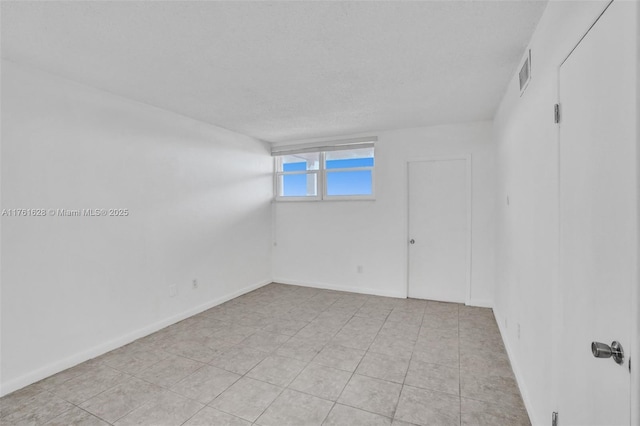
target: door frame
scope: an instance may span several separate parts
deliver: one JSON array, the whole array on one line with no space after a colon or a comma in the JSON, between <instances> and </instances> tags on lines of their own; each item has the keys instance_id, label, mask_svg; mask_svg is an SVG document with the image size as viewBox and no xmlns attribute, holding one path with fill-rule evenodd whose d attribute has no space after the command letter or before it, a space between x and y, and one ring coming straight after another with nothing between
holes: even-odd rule
<instances>
[{"instance_id":1,"label":"door frame","mask_svg":"<svg viewBox=\"0 0 640 426\"><path fill-rule=\"evenodd\" d=\"M635 280L635 285L631 284L631 331L630 351L633 358L630 376L630 425L640 424L640 282L640 121L636 121L635 131L636 143L636 196L637 211L636 246L637 270ZM552 387L551 391L553 412L558 410L560 387L558 371L560 367L562 356L562 347L561 342L564 289L560 277L560 239L561 235L560 200L560 170L561 164L560 149L561 137L560 126L556 126L556 136L558 183L557 199L558 217L558 241L558 266L555 271L557 285L552 293L553 303L553 316L555 321L560 321L561 329L554 329L552 339L556 348L552 355ZM603 6L602 10L572 47L557 67L556 74L556 102L560 103L560 76L562 66L612 4L615 0L610 0ZM636 5L636 106L636 113L640 112L640 6Z\"/></svg>"},{"instance_id":2,"label":"door frame","mask_svg":"<svg viewBox=\"0 0 640 426\"><path fill-rule=\"evenodd\" d=\"M632 343L634 347L635 358L632 363L631 380L631 424L640 424L640 363L638 359L640 356L640 189L637 196L637 207L639 214L637 219L637 260L636 285L632 292L632 300L634 301L632 309L632 325L631 330L632 336ZM636 15L635 19L636 29L636 117L640 110L640 7L636 2ZM636 120L636 187L640 188L640 120Z\"/></svg>"},{"instance_id":3,"label":"door frame","mask_svg":"<svg viewBox=\"0 0 640 426\"><path fill-rule=\"evenodd\" d=\"M464 160L466 173L466 189L467 195L466 199L467 215L467 226L468 232L466 242L466 264L467 268L466 275L465 305L469 305L471 300L471 283L472 261L472 192L473 188L472 183L472 153L465 153L465 154L442 156L414 157L406 160L406 169L405 173L406 179L406 229L405 233L406 237L405 242L406 270L406 298L409 298L410 276L410 251L409 242L411 229L410 216L410 185L411 185L409 173L410 164L413 163Z\"/></svg>"},{"instance_id":4,"label":"door frame","mask_svg":"<svg viewBox=\"0 0 640 426\"><path fill-rule=\"evenodd\" d=\"M632 363L631 376L631 424L640 424L640 313L640 190L638 190L637 197L637 234L636 238L637 258L636 286L632 290L632 301L635 301L632 306L632 320L631 335L634 352L634 359ZM640 110L640 5L635 4L636 12L635 22L636 26L636 117ZM640 188L640 120L636 120L636 181L637 183L636 188Z\"/></svg>"}]
</instances>

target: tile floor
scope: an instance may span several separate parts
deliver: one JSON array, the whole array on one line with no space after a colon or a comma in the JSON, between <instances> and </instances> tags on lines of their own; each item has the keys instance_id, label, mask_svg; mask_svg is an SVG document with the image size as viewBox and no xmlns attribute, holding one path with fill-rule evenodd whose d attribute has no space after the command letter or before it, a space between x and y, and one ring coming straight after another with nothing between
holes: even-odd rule
<instances>
[{"instance_id":1,"label":"tile floor","mask_svg":"<svg viewBox=\"0 0 640 426\"><path fill-rule=\"evenodd\" d=\"M252 425L275 426L336 425L530 425L491 309L411 299L398 299L271 284L56 375L0 399L0 425L46 424L51 425Z\"/></svg>"}]
</instances>

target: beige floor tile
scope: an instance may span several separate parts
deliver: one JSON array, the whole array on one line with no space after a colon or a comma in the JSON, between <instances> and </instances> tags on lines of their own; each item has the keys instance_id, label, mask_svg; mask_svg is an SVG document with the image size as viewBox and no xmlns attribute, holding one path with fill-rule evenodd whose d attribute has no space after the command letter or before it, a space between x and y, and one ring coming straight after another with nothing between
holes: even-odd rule
<instances>
[{"instance_id":1,"label":"beige floor tile","mask_svg":"<svg viewBox=\"0 0 640 426\"><path fill-rule=\"evenodd\" d=\"M470 399L462 398L461 405L462 426L531 426L529 418L525 410L508 407L487 402L474 400Z\"/></svg>"},{"instance_id":2,"label":"beige floor tile","mask_svg":"<svg viewBox=\"0 0 640 426\"><path fill-rule=\"evenodd\" d=\"M142 379L164 387L168 387L176 383L203 366L205 364L184 357L172 355L167 358L157 363L135 375Z\"/></svg>"},{"instance_id":3,"label":"beige floor tile","mask_svg":"<svg viewBox=\"0 0 640 426\"><path fill-rule=\"evenodd\" d=\"M40 385L41 381L37 383L26 387L11 393L1 398L0 399L0 419L8 416L13 413L22 409L30 404L32 399L41 394L50 395L49 393L45 392Z\"/></svg>"},{"instance_id":4,"label":"beige floor tile","mask_svg":"<svg viewBox=\"0 0 640 426\"><path fill-rule=\"evenodd\" d=\"M96 368L101 363L96 360L90 360L60 372L40 381L33 386L36 387L47 390L52 390L57 386L67 381L80 376Z\"/></svg>"},{"instance_id":5,"label":"beige floor tile","mask_svg":"<svg viewBox=\"0 0 640 426\"><path fill-rule=\"evenodd\" d=\"M206 405L213 400L241 377L240 375L215 367L207 365L202 367L172 386L171 390L188 398L196 400Z\"/></svg>"},{"instance_id":6,"label":"beige floor tile","mask_svg":"<svg viewBox=\"0 0 640 426\"><path fill-rule=\"evenodd\" d=\"M181 339L172 345L166 347L165 349L168 353L186 358L203 363L208 363L216 356L222 353L234 344L227 342L213 344L214 338L191 338L185 340Z\"/></svg>"},{"instance_id":7,"label":"beige floor tile","mask_svg":"<svg viewBox=\"0 0 640 426\"><path fill-rule=\"evenodd\" d=\"M290 336L262 331L258 331L242 341L242 345L248 346L260 350L264 352L272 352L274 351L283 344L290 339Z\"/></svg>"},{"instance_id":8,"label":"beige floor tile","mask_svg":"<svg viewBox=\"0 0 640 426\"><path fill-rule=\"evenodd\" d=\"M351 373L318 364L312 362L301 372L289 386L289 388L325 399L333 401L337 400L340 394L351 377Z\"/></svg>"},{"instance_id":9,"label":"beige floor tile","mask_svg":"<svg viewBox=\"0 0 640 426\"><path fill-rule=\"evenodd\" d=\"M276 316L283 319L296 320L305 321L309 322L316 318L322 311L300 307L296 307L284 312L280 313Z\"/></svg>"},{"instance_id":10,"label":"beige floor tile","mask_svg":"<svg viewBox=\"0 0 640 426\"><path fill-rule=\"evenodd\" d=\"M360 350L367 350L374 340L378 332L372 332L362 333L358 331L348 330L343 329L332 338L331 343L337 345Z\"/></svg>"},{"instance_id":11,"label":"beige floor tile","mask_svg":"<svg viewBox=\"0 0 640 426\"><path fill-rule=\"evenodd\" d=\"M518 409L524 409L524 405L519 390L518 386L514 378L495 376L475 376L462 372L460 379L461 396L467 398L494 403Z\"/></svg>"},{"instance_id":12,"label":"beige floor tile","mask_svg":"<svg viewBox=\"0 0 640 426\"><path fill-rule=\"evenodd\" d=\"M333 402L295 391L286 389L276 399L257 420L256 424L263 426L320 426L333 406Z\"/></svg>"},{"instance_id":13,"label":"beige floor tile","mask_svg":"<svg viewBox=\"0 0 640 426\"><path fill-rule=\"evenodd\" d=\"M459 367L459 352L458 341L453 339L434 341L424 341L419 338L414 348L412 359L428 363L432 363L455 367Z\"/></svg>"},{"instance_id":14,"label":"beige floor tile","mask_svg":"<svg viewBox=\"0 0 640 426\"><path fill-rule=\"evenodd\" d=\"M113 368L130 374L134 374L143 370L162 360L167 358L169 354L163 351L145 350L134 346L128 345L103 355L100 359L101 362Z\"/></svg>"},{"instance_id":15,"label":"beige floor tile","mask_svg":"<svg viewBox=\"0 0 640 426\"><path fill-rule=\"evenodd\" d=\"M108 426L109 424L101 419L77 407L74 407L44 424L47 426L68 426L72 425L76 426Z\"/></svg>"},{"instance_id":16,"label":"beige floor tile","mask_svg":"<svg viewBox=\"0 0 640 426\"><path fill-rule=\"evenodd\" d=\"M252 334L259 330L256 328L237 325L231 325L228 327L220 330L213 333L212 337L225 341L232 344L237 344L248 337Z\"/></svg>"},{"instance_id":17,"label":"beige floor tile","mask_svg":"<svg viewBox=\"0 0 640 426\"><path fill-rule=\"evenodd\" d=\"M159 425L168 426L180 426L205 406L193 400L188 399L169 391L164 391L157 397L143 405L116 422L115 426L144 425L155 426Z\"/></svg>"},{"instance_id":18,"label":"beige floor tile","mask_svg":"<svg viewBox=\"0 0 640 426\"><path fill-rule=\"evenodd\" d=\"M469 355L474 355L478 356L487 352L487 348L491 348L492 356L496 358L496 356L508 359L507 353L501 338L502 337L492 338L488 340L474 337L472 338L464 336L460 339L460 349L461 353Z\"/></svg>"},{"instance_id":19,"label":"beige floor tile","mask_svg":"<svg viewBox=\"0 0 640 426\"><path fill-rule=\"evenodd\" d=\"M205 407L185 423L184 426L249 426L253 423L240 418L209 407Z\"/></svg>"},{"instance_id":20,"label":"beige floor tile","mask_svg":"<svg viewBox=\"0 0 640 426\"><path fill-rule=\"evenodd\" d=\"M355 313L355 317L356 316L379 319L385 321L391 312L393 308L387 308L376 306L364 305Z\"/></svg>"},{"instance_id":21,"label":"beige floor tile","mask_svg":"<svg viewBox=\"0 0 640 426\"><path fill-rule=\"evenodd\" d=\"M214 408L244 419L253 423L275 399L282 392L282 388L274 385L245 377L235 383L208 405Z\"/></svg>"},{"instance_id":22,"label":"beige floor tile","mask_svg":"<svg viewBox=\"0 0 640 426\"><path fill-rule=\"evenodd\" d=\"M278 348L275 354L286 357L296 359L301 361L308 362L315 358L318 353L322 350L326 343L324 340L306 339L295 336Z\"/></svg>"},{"instance_id":23,"label":"beige floor tile","mask_svg":"<svg viewBox=\"0 0 640 426\"><path fill-rule=\"evenodd\" d=\"M319 325L326 328L336 329L339 330L351 319L353 315L346 313L338 313L326 311L316 317L309 325Z\"/></svg>"},{"instance_id":24,"label":"beige floor tile","mask_svg":"<svg viewBox=\"0 0 640 426\"><path fill-rule=\"evenodd\" d=\"M73 407L73 405L57 396L47 391L42 391L25 400L18 404L3 407L0 423L4 425L21 424L41 424L53 419Z\"/></svg>"},{"instance_id":25,"label":"beige floor tile","mask_svg":"<svg viewBox=\"0 0 640 426\"><path fill-rule=\"evenodd\" d=\"M506 355L504 355L497 353L490 356L486 356L480 353L474 353L464 352L461 348L460 359L460 369L465 373L477 376L497 376L515 379L510 362Z\"/></svg>"},{"instance_id":26,"label":"beige floor tile","mask_svg":"<svg viewBox=\"0 0 640 426\"><path fill-rule=\"evenodd\" d=\"M385 323L385 320L380 318L362 317L354 316L345 324L345 329L350 330L361 332L378 333Z\"/></svg>"},{"instance_id":27,"label":"beige floor tile","mask_svg":"<svg viewBox=\"0 0 640 426\"><path fill-rule=\"evenodd\" d=\"M401 322L397 322L387 321L380 330L377 337L381 337L396 338L406 340L416 341L418 337L420 329L420 325L406 324Z\"/></svg>"},{"instance_id":28,"label":"beige floor tile","mask_svg":"<svg viewBox=\"0 0 640 426\"><path fill-rule=\"evenodd\" d=\"M501 336L499 330L496 326L490 326L485 327L459 328L459 334L461 339L472 341L488 342L489 343L496 342L501 342Z\"/></svg>"},{"instance_id":29,"label":"beige floor tile","mask_svg":"<svg viewBox=\"0 0 640 426\"><path fill-rule=\"evenodd\" d=\"M394 418L403 421L418 425L429 426L433 425L460 426L460 398L456 396L424 389L416 388L404 385Z\"/></svg>"},{"instance_id":30,"label":"beige floor tile","mask_svg":"<svg viewBox=\"0 0 640 426\"><path fill-rule=\"evenodd\" d=\"M398 419L394 419L391 426L420 426L413 423L410 423L399 420Z\"/></svg>"},{"instance_id":31,"label":"beige floor tile","mask_svg":"<svg viewBox=\"0 0 640 426\"><path fill-rule=\"evenodd\" d=\"M423 318L423 325L428 320L447 320L445 321L454 320L458 324L459 318L459 312L457 307L440 307L432 306L428 305L425 311L425 314Z\"/></svg>"},{"instance_id":32,"label":"beige floor tile","mask_svg":"<svg viewBox=\"0 0 640 426\"><path fill-rule=\"evenodd\" d=\"M272 318L260 313L256 312L247 312L246 308L243 313L238 317L236 318L235 323L243 326L259 328L260 329L262 328L272 320ZM252 303L248 303L246 307L252 307Z\"/></svg>"},{"instance_id":33,"label":"beige floor tile","mask_svg":"<svg viewBox=\"0 0 640 426\"><path fill-rule=\"evenodd\" d=\"M355 305L347 304L340 304L336 303L330 306L324 313L333 313L343 315L348 315L353 316L358 311L360 307Z\"/></svg>"},{"instance_id":34,"label":"beige floor tile","mask_svg":"<svg viewBox=\"0 0 640 426\"><path fill-rule=\"evenodd\" d=\"M351 372L355 371L358 365L365 354L364 350L350 348L333 344L328 344L321 350L313 360L313 362L327 366Z\"/></svg>"},{"instance_id":35,"label":"beige floor tile","mask_svg":"<svg viewBox=\"0 0 640 426\"><path fill-rule=\"evenodd\" d=\"M162 388L133 377L124 382L108 390L97 395L81 404L82 408L100 418L112 423L123 417L146 402L159 396L162 392Z\"/></svg>"},{"instance_id":36,"label":"beige floor tile","mask_svg":"<svg viewBox=\"0 0 640 426\"><path fill-rule=\"evenodd\" d=\"M409 359L393 357L369 351L364 357L357 368L356 373L366 376L376 378L401 384L403 383L409 366Z\"/></svg>"},{"instance_id":37,"label":"beige floor tile","mask_svg":"<svg viewBox=\"0 0 640 426\"><path fill-rule=\"evenodd\" d=\"M369 348L369 351L385 355L399 359L403 359L410 360L414 350L415 342L410 340L394 337L377 336Z\"/></svg>"},{"instance_id":38,"label":"beige floor tile","mask_svg":"<svg viewBox=\"0 0 640 426\"><path fill-rule=\"evenodd\" d=\"M263 328L264 331L269 332L292 336L294 335L309 323L302 321L290 320L274 318L270 323L270 324Z\"/></svg>"},{"instance_id":39,"label":"beige floor tile","mask_svg":"<svg viewBox=\"0 0 640 426\"><path fill-rule=\"evenodd\" d=\"M392 422L390 418L351 407L339 404L336 404L331 411L322 426L390 426Z\"/></svg>"},{"instance_id":40,"label":"beige floor tile","mask_svg":"<svg viewBox=\"0 0 640 426\"><path fill-rule=\"evenodd\" d=\"M84 374L67 381L52 389L53 392L60 397L74 404L79 404L93 397L98 394L115 386L127 380L130 376L104 365L99 365Z\"/></svg>"},{"instance_id":41,"label":"beige floor tile","mask_svg":"<svg viewBox=\"0 0 640 426\"><path fill-rule=\"evenodd\" d=\"M424 313L422 310L416 311L410 311L399 310L398 308L394 308L387 318L387 321L396 322L400 322L404 324L415 325L420 326L422 322Z\"/></svg>"},{"instance_id":42,"label":"beige floor tile","mask_svg":"<svg viewBox=\"0 0 640 426\"><path fill-rule=\"evenodd\" d=\"M339 403L382 415L388 417L392 417L395 411L402 386L399 384L359 375L354 374L344 390L338 401Z\"/></svg>"},{"instance_id":43,"label":"beige floor tile","mask_svg":"<svg viewBox=\"0 0 640 426\"><path fill-rule=\"evenodd\" d=\"M333 337L340 329L342 325L336 325L320 324L310 323L309 325L299 331L295 336L296 338L309 340L319 342L325 344L330 341Z\"/></svg>"},{"instance_id":44,"label":"beige floor tile","mask_svg":"<svg viewBox=\"0 0 640 426\"><path fill-rule=\"evenodd\" d=\"M423 317L422 326L424 328L433 328L447 330L451 331L458 330L458 320L457 316L443 316L439 314L428 313Z\"/></svg>"},{"instance_id":45,"label":"beige floor tile","mask_svg":"<svg viewBox=\"0 0 640 426\"><path fill-rule=\"evenodd\" d=\"M460 382L459 377L459 369L437 364L426 363L415 360L412 360L404 383L407 385L451 394L455 395L459 395Z\"/></svg>"},{"instance_id":46,"label":"beige floor tile","mask_svg":"<svg viewBox=\"0 0 640 426\"><path fill-rule=\"evenodd\" d=\"M213 358L210 362L210 364L215 366L237 374L243 375L254 367L270 354L257 349L240 344L232 347L220 355Z\"/></svg>"},{"instance_id":47,"label":"beige floor tile","mask_svg":"<svg viewBox=\"0 0 640 426\"><path fill-rule=\"evenodd\" d=\"M308 363L294 359L275 355L268 357L247 373L247 377L252 378L283 387L287 386L304 368Z\"/></svg>"},{"instance_id":48,"label":"beige floor tile","mask_svg":"<svg viewBox=\"0 0 640 426\"><path fill-rule=\"evenodd\" d=\"M418 340L429 343L436 342L443 340L458 340L459 336L458 333L458 329L444 329L425 327L421 327L419 332L419 336Z\"/></svg>"}]
</instances>

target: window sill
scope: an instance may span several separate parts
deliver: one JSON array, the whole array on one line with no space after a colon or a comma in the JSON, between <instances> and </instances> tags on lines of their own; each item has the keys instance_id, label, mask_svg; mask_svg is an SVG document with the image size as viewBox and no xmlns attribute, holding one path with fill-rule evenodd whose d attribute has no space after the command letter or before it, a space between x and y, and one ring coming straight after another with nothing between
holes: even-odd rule
<instances>
[{"instance_id":1,"label":"window sill","mask_svg":"<svg viewBox=\"0 0 640 426\"><path fill-rule=\"evenodd\" d=\"M272 200L275 202L291 203L302 202L334 202L357 201L376 201L376 198L373 196L360 197L356 196L335 196L331 197L322 199L314 198L307 199L301 198L276 198Z\"/></svg>"}]
</instances>

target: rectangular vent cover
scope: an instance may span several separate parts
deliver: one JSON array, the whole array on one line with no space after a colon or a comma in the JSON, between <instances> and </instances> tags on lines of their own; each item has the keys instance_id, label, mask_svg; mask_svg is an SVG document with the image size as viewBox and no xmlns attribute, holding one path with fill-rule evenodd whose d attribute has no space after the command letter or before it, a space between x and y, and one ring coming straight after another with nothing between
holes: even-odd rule
<instances>
[{"instance_id":1,"label":"rectangular vent cover","mask_svg":"<svg viewBox=\"0 0 640 426\"><path fill-rule=\"evenodd\" d=\"M527 56L520 70L519 75L520 93L522 97L522 95L527 87L531 78L531 51L529 48Z\"/></svg>"}]
</instances>

